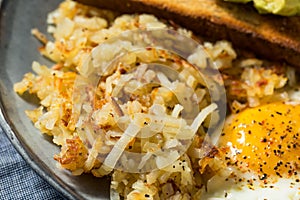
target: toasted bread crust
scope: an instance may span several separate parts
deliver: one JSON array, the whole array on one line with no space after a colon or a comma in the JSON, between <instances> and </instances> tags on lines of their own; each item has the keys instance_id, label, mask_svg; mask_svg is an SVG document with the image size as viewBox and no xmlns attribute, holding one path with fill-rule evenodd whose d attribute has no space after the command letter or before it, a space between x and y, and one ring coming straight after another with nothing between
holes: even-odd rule
<instances>
[{"instance_id":1,"label":"toasted bread crust","mask_svg":"<svg viewBox=\"0 0 300 200\"><path fill-rule=\"evenodd\" d=\"M223 39L231 41L235 47L250 50L260 57L272 60L283 61L289 64L300 68L300 16L291 17L287 17L268 15L259 15L250 5L239 5L232 3L224 2L220 0L114 0L110 1L104 0L77 0L80 2L108 9L119 11L123 13L150 13L162 18L168 19L204 37L208 38L212 41Z\"/></svg>"}]
</instances>

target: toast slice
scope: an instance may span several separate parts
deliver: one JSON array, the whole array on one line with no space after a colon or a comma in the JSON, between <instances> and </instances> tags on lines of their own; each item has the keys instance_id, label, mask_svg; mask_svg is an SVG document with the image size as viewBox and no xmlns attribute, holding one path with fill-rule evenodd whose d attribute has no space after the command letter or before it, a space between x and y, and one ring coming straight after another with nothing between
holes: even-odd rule
<instances>
[{"instance_id":1,"label":"toast slice","mask_svg":"<svg viewBox=\"0 0 300 200\"><path fill-rule=\"evenodd\" d=\"M160 18L171 20L176 23L211 41L224 39L232 42L233 47L248 50L255 53L258 57L276 61L283 61L290 65L294 66L300 69L300 16L286 17L270 15L261 15L250 5L244 5L227 2L220 0L109 0L77 0L78 2L103 8L118 11L122 13L148 13L153 14Z\"/></svg>"}]
</instances>

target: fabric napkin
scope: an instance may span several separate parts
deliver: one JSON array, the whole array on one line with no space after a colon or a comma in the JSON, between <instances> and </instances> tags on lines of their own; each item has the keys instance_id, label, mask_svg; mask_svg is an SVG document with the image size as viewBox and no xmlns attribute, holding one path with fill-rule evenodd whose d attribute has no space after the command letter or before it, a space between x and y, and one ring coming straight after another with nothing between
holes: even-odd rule
<instances>
[{"instance_id":1,"label":"fabric napkin","mask_svg":"<svg viewBox=\"0 0 300 200\"><path fill-rule=\"evenodd\" d=\"M40 200L49 200L51 199L56 200L60 200L65 199L55 189L44 180L31 168L14 148L6 136L1 127L0 128L0 199L3 200L24 200L29 199Z\"/></svg>"}]
</instances>

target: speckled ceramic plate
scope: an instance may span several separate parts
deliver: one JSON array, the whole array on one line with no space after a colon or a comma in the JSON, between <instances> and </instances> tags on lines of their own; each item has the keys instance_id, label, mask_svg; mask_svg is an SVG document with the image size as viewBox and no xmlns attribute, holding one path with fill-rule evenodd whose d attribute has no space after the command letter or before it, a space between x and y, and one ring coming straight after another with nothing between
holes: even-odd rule
<instances>
[{"instance_id":1,"label":"speckled ceramic plate","mask_svg":"<svg viewBox=\"0 0 300 200\"><path fill-rule=\"evenodd\" d=\"M34 59L39 62L50 66L51 62L40 55L38 49L41 45L30 33L31 28L39 28L40 31L46 32L46 17L48 12L52 10L59 4L60 0L4 0L2 3L0 19L0 82L0 104L1 108L0 117L1 125L13 144L34 170L64 195L67 199L109 199L109 179L103 179L95 178L90 175L86 175L75 177L67 172L56 167L56 163L53 159L53 155L59 152L59 148L51 143L51 138L41 134L37 129L35 129L30 121L25 115L24 110L32 108L37 106L36 100L31 97L26 95L21 97L14 93L13 88L13 84L21 80L24 73L31 71L31 64Z\"/></svg>"}]
</instances>

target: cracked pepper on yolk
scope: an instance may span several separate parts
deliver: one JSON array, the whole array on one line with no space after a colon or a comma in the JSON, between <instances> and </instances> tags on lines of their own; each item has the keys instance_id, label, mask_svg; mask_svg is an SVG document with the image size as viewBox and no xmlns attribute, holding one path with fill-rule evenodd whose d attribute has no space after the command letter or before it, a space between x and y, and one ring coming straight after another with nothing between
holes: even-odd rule
<instances>
[{"instance_id":1,"label":"cracked pepper on yolk","mask_svg":"<svg viewBox=\"0 0 300 200\"><path fill-rule=\"evenodd\" d=\"M293 105L280 102L263 105L255 108L249 108L234 116L230 122L225 125L224 130L220 138L220 146L230 146L231 152L233 151L235 163L238 167L256 172L261 180L265 180L269 177L289 177L293 175L299 176L300 158L300 105Z\"/></svg>"}]
</instances>

